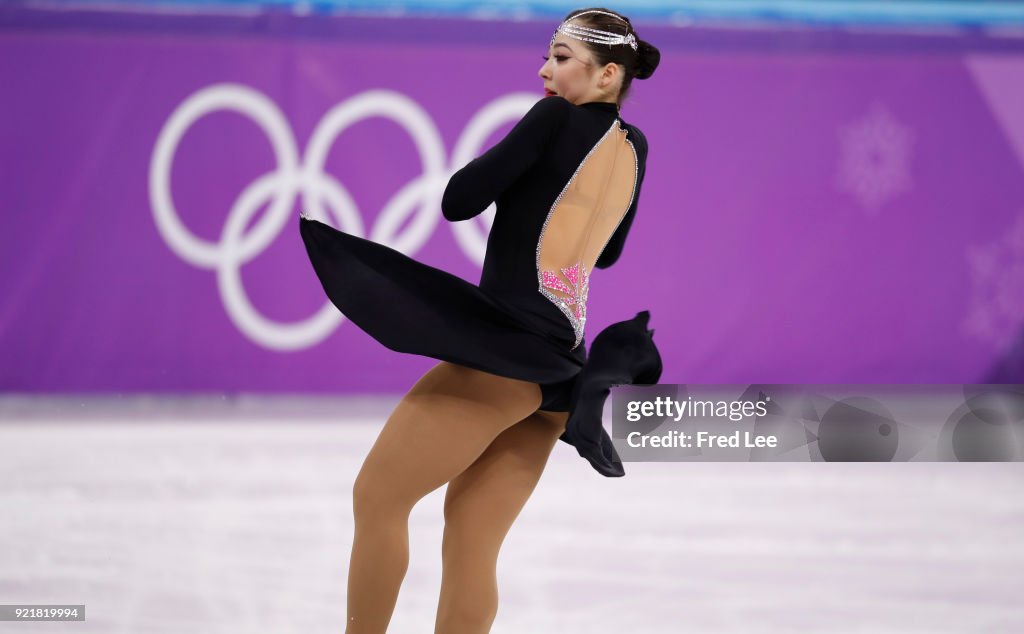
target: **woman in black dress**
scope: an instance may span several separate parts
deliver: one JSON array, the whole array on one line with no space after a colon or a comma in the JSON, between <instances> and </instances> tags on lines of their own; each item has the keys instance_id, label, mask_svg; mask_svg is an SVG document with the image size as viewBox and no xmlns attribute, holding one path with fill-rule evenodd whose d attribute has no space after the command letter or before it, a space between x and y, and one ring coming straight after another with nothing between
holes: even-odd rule
<instances>
[{"instance_id":1,"label":"woman in black dress","mask_svg":"<svg viewBox=\"0 0 1024 634\"><path fill-rule=\"evenodd\" d=\"M638 38L628 19L608 9L597 8L572 11L556 29L540 72L546 93L499 143L452 175L442 197L442 212L449 222L469 219L497 203L478 286L380 244L345 233L303 214L300 220L301 235L315 271L332 303L357 325L391 350L437 358L440 362L417 381L392 412L358 474L353 489L355 530L348 581L347 634L386 632L408 564L408 517L417 500L446 483L442 584L435 632L488 632L497 612L496 562L502 541L535 487L557 439L571 444L602 476L623 476L622 464L601 422L602 409L612 385L657 383L662 367L645 311L600 331L588 351L584 335L591 270L609 267L619 259L635 216L646 167L647 140L637 127L622 121L618 111L633 78L649 78L661 59L657 49Z\"/></svg>"}]
</instances>

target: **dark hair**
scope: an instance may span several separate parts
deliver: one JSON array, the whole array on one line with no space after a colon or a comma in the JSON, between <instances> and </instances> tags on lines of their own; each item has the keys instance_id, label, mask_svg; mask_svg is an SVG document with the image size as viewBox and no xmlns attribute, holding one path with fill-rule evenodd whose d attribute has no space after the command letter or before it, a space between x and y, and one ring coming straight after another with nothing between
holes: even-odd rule
<instances>
[{"instance_id":1,"label":"dark hair","mask_svg":"<svg viewBox=\"0 0 1024 634\"><path fill-rule=\"evenodd\" d=\"M653 74L660 61L660 51L648 42L641 40L627 17L615 11L600 7L573 10L563 18L563 22L570 20L581 13L588 11L602 11L613 15L598 13L588 13L575 18L576 22L588 27L623 35L632 33L637 43L637 51L633 50L631 46L621 44L607 45L585 41L581 41L592 54L597 64L603 66L609 63L621 64L625 70L619 95L617 101L620 106L629 93L632 79L647 79Z\"/></svg>"}]
</instances>

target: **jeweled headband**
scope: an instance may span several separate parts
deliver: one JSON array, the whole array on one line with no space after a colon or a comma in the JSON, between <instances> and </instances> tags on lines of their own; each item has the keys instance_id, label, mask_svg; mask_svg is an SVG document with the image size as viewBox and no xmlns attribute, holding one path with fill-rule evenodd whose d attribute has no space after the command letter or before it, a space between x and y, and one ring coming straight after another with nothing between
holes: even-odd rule
<instances>
[{"instance_id":1,"label":"jeweled headband","mask_svg":"<svg viewBox=\"0 0 1024 634\"><path fill-rule=\"evenodd\" d=\"M619 16L608 12L597 10L589 10L574 15L564 22L560 24L553 35L549 44L554 42L555 36L560 32L575 39L601 44L613 45L622 44L629 45L635 52L638 47L636 39L633 33L619 34L570 23L571 20L588 13L600 13L625 21Z\"/></svg>"}]
</instances>

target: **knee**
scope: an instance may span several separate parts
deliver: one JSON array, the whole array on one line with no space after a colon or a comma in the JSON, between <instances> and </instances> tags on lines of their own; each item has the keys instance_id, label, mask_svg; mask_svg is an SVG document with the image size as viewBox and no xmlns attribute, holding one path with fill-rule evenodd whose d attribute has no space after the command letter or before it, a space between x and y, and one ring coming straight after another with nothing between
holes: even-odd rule
<instances>
[{"instance_id":1,"label":"knee","mask_svg":"<svg viewBox=\"0 0 1024 634\"><path fill-rule=\"evenodd\" d=\"M373 491L373 487L361 476L357 476L352 488L352 506L353 514L357 521L364 519L371 515L375 508Z\"/></svg>"},{"instance_id":2,"label":"knee","mask_svg":"<svg viewBox=\"0 0 1024 634\"><path fill-rule=\"evenodd\" d=\"M443 565L454 581L459 582L471 571L472 575L478 577L483 574L495 577L498 555L507 532L502 526L492 526L479 519L468 521L464 518L453 516L446 506L445 511L445 524L442 537L441 550Z\"/></svg>"},{"instance_id":3,"label":"knee","mask_svg":"<svg viewBox=\"0 0 1024 634\"><path fill-rule=\"evenodd\" d=\"M407 517L411 511L412 506L390 494L388 486L383 486L377 479L369 477L361 473L356 478L352 488L352 508L354 517L357 523Z\"/></svg>"}]
</instances>

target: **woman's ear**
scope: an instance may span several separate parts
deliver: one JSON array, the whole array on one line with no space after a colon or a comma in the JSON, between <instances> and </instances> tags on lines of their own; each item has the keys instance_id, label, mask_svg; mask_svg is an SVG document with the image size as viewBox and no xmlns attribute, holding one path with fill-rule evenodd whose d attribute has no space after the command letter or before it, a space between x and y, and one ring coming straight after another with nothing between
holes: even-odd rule
<instances>
[{"instance_id":1,"label":"woman's ear","mask_svg":"<svg viewBox=\"0 0 1024 634\"><path fill-rule=\"evenodd\" d=\"M601 80L602 88L606 88L615 85L617 76L623 71L619 64L610 61L602 70Z\"/></svg>"}]
</instances>

